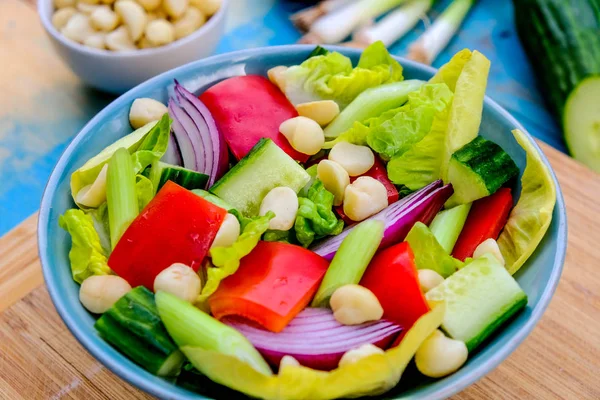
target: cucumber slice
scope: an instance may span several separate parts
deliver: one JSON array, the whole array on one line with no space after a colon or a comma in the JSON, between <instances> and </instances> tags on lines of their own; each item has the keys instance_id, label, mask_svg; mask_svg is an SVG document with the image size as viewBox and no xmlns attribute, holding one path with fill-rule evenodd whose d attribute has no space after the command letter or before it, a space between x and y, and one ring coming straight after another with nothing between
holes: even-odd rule
<instances>
[{"instance_id":1,"label":"cucumber slice","mask_svg":"<svg viewBox=\"0 0 600 400\"><path fill-rule=\"evenodd\" d=\"M152 181L156 192L158 192L166 182L170 180L179 185L189 190L205 188L209 178L208 175L182 167L173 165L159 161L152 164L149 170L144 171L146 176Z\"/></svg>"},{"instance_id":2,"label":"cucumber slice","mask_svg":"<svg viewBox=\"0 0 600 400\"><path fill-rule=\"evenodd\" d=\"M140 286L133 289L119 300L104 314L95 322L95 327L104 339L132 360L150 372L160 376L174 376L178 375L185 358L171 339L160 319L154 299L154 295L144 287Z\"/></svg>"},{"instance_id":3,"label":"cucumber slice","mask_svg":"<svg viewBox=\"0 0 600 400\"><path fill-rule=\"evenodd\" d=\"M451 157L448 170L448 179L454 189L454 194L448 201L448 206L469 203L494 193L506 182L518 175L519 169L509 155L496 144L479 136L454 153Z\"/></svg>"},{"instance_id":4,"label":"cucumber slice","mask_svg":"<svg viewBox=\"0 0 600 400\"><path fill-rule=\"evenodd\" d=\"M246 156L210 188L211 192L232 206L246 216L251 217L258 215L261 202L268 192L275 187L284 186L291 188L297 193L303 188L310 179L309 174L293 159L288 155L271 140L263 138L258 142Z\"/></svg>"},{"instance_id":5,"label":"cucumber slice","mask_svg":"<svg viewBox=\"0 0 600 400\"><path fill-rule=\"evenodd\" d=\"M446 301L446 313L441 327L450 337L465 342L470 353L508 319L527 304L527 296L515 280L493 255L487 254L476 259L448 278L444 282L427 293L426 298L431 301Z\"/></svg>"},{"instance_id":6,"label":"cucumber slice","mask_svg":"<svg viewBox=\"0 0 600 400\"><path fill-rule=\"evenodd\" d=\"M574 158L583 163L600 174L600 76L593 76L587 78L580 82L576 88L572 91L567 100L563 117L565 137L568 147Z\"/></svg>"}]
</instances>

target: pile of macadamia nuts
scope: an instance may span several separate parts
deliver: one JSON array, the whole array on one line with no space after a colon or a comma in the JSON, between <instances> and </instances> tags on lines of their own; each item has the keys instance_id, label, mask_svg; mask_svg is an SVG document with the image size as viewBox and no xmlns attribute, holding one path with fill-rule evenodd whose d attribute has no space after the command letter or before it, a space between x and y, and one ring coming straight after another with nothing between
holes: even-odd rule
<instances>
[{"instance_id":1,"label":"pile of macadamia nuts","mask_svg":"<svg viewBox=\"0 0 600 400\"><path fill-rule=\"evenodd\" d=\"M221 0L54 0L55 11L52 17L52 25L69 39L90 47L115 51L125 51L163 46L188 35L200 28L221 7Z\"/></svg>"}]
</instances>

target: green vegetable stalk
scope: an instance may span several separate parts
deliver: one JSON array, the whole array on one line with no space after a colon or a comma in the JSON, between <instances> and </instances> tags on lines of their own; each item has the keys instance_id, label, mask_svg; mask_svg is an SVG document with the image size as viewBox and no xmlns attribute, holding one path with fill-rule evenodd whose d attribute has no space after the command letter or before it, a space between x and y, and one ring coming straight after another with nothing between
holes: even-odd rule
<instances>
[{"instance_id":1,"label":"green vegetable stalk","mask_svg":"<svg viewBox=\"0 0 600 400\"><path fill-rule=\"evenodd\" d=\"M116 151L109 161L107 175L107 202L108 208L111 243L113 250L122 235L139 213L139 207L136 192L136 177L131 156L125 148L121 148Z\"/></svg>"},{"instance_id":2,"label":"green vegetable stalk","mask_svg":"<svg viewBox=\"0 0 600 400\"><path fill-rule=\"evenodd\" d=\"M462 230L470 210L472 203L468 203L440 212L433 220L429 228L440 244L449 255L451 253Z\"/></svg>"},{"instance_id":3,"label":"green vegetable stalk","mask_svg":"<svg viewBox=\"0 0 600 400\"><path fill-rule=\"evenodd\" d=\"M156 303L160 317L171 337L184 353L189 349L198 348L233 356L249 364L257 371L267 375L272 375L271 369L259 353L245 337L236 330L222 323L190 304L169 293L158 291L155 296Z\"/></svg>"},{"instance_id":4,"label":"green vegetable stalk","mask_svg":"<svg viewBox=\"0 0 600 400\"><path fill-rule=\"evenodd\" d=\"M368 220L361 223L354 228L343 241L336 253L315 296L312 303L312 307L327 307L329 304L329 299L337 288L347 284L358 284L368 265L378 248L383 237L384 225L383 221L372 220Z\"/></svg>"}]
</instances>

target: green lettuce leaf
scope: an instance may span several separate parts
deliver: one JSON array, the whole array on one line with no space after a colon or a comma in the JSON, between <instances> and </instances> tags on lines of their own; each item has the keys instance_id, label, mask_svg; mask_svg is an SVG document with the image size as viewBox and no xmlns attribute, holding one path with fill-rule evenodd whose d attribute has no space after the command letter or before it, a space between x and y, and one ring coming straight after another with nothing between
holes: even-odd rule
<instances>
[{"instance_id":1,"label":"green lettuce leaf","mask_svg":"<svg viewBox=\"0 0 600 400\"><path fill-rule=\"evenodd\" d=\"M330 192L326 190L323 184L320 180L316 179L308 191L307 197L298 197L299 207L294 227L297 240L302 246L307 247L312 243L314 239L329 235L336 235L341 233L344 225L342 220L339 221L332 209L334 199L334 195Z\"/></svg>"},{"instance_id":2,"label":"green lettuce leaf","mask_svg":"<svg viewBox=\"0 0 600 400\"><path fill-rule=\"evenodd\" d=\"M152 162L161 158L164 154L167 148L171 121L166 113L160 121L152 122L147 124L115 142L101 151L100 153L89 160L81 167L72 174L70 184L73 199L76 199L79 191L84 187L91 184L95 181L103 167L110 159L117 149L122 148L126 148L132 156L133 161L136 174L141 172Z\"/></svg>"},{"instance_id":3,"label":"green lettuce leaf","mask_svg":"<svg viewBox=\"0 0 600 400\"><path fill-rule=\"evenodd\" d=\"M230 246L226 247L214 247L210 251L213 267L209 267L206 272L207 278L198 301L202 303L212 294L216 291L220 282L227 277L235 273L239 267L241 259L252 251L258 243L261 237L268 229L270 220L276 215L272 212L268 212L265 216L250 218L243 217L239 212L236 216L243 219L240 223L242 232L237 241Z\"/></svg>"},{"instance_id":4,"label":"green lettuce leaf","mask_svg":"<svg viewBox=\"0 0 600 400\"><path fill-rule=\"evenodd\" d=\"M110 236L109 222L108 215L108 206L106 202L105 202L98 207L99 208L89 210L88 213L92 218L95 229L99 237L101 245L104 251L107 256L111 253L112 249L111 245Z\"/></svg>"},{"instance_id":5,"label":"green lettuce leaf","mask_svg":"<svg viewBox=\"0 0 600 400\"><path fill-rule=\"evenodd\" d=\"M526 151L526 166L521 179L522 188L518 202L511 212L504 228L498 239L498 245L506 263L507 270L512 274L516 273L533 253L542 240L551 223L554 208L556 203L557 191L551 172L541 158L540 154L524 133L514 129L513 134L518 143Z\"/></svg>"},{"instance_id":6,"label":"green lettuce leaf","mask_svg":"<svg viewBox=\"0 0 600 400\"><path fill-rule=\"evenodd\" d=\"M139 173L136 177L136 181L135 188L138 201L138 206L140 213L152 199L155 195L154 186L151 180L144 176Z\"/></svg>"},{"instance_id":7,"label":"green lettuce leaf","mask_svg":"<svg viewBox=\"0 0 600 400\"><path fill-rule=\"evenodd\" d=\"M65 212L65 214L59 217L59 225L71 235L72 243L69 255L73 279L81 284L84 280L93 275L106 275L112 273L107 264L107 256L101 244L99 236L94 227L94 223L92 217L81 210L77 209L70 209Z\"/></svg>"},{"instance_id":8,"label":"green lettuce leaf","mask_svg":"<svg viewBox=\"0 0 600 400\"><path fill-rule=\"evenodd\" d=\"M398 346L389 349L383 354L374 354L328 372L315 370L301 366L287 366L281 369L277 375L264 374L255 369L251 364L231 355L192 346L183 346L181 350L196 369L214 381L254 398L287 400L298 399L327 400L341 398L352 398L382 394L396 386L400 380L404 371L420 346L442 323L445 312L445 303L432 304L432 310L421 317L407 332Z\"/></svg>"},{"instance_id":9,"label":"green lettuce leaf","mask_svg":"<svg viewBox=\"0 0 600 400\"><path fill-rule=\"evenodd\" d=\"M451 155L456 151L471 141L478 135L481 122L483 106L490 64L489 60L481 53L475 51L470 54L467 61L468 52L465 52L454 57L432 80L436 81L442 79L451 89L454 85L454 96L449 113L448 124L445 142L445 150L441 170L444 181L448 182L447 175L448 165Z\"/></svg>"},{"instance_id":10,"label":"green lettuce leaf","mask_svg":"<svg viewBox=\"0 0 600 400\"><path fill-rule=\"evenodd\" d=\"M472 53L469 49L464 49L454 55L449 62L442 66L434 76L430 79L429 83L445 83L449 87L452 92L455 92L456 85L466 63L471 59Z\"/></svg>"},{"instance_id":11,"label":"green lettuce leaf","mask_svg":"<svg viewBox=\"0 0 600 400\"><path fill-rule=\"evenodd\" d=\"M417 190L436 180L441 178L441 169L442 161L445 150L445 139L448 117L448 108L434 116L430 131L423 139L401 155L393 157L387 165L388 177L394 184L403 185L412 191Z\"/></svg>"},{"instance_id":12,"label":"green lettuce leaf","mask_svg":"<svg viewBox=\"0 0 600 400\"><path fill-rule=\"evenodd\" d=\"M406 237L405 241L409 243L412 250L415 256L415 262L417 269L430 269L435 271L445 278L453 274L458 268L462 266L462 262L449 255L439 243L434 235L427 226L420 222L417 222L410 231Z\"/></svg>"},{"instance_id":13,"label":"green lettuce leaf","mask_svg":"<svg viewBox=\"0 0 600 400\"><path fill-rule=\"evenodd\" d=\"M430 132L435 116L447 108L452 100L452 93L446 84L426 84L418 91L411 93L406 104L399 108L384 113L376 119L368 121L369 131L367 138L368 145L385 159L388 160L397 155L401 155L421 140Z\"/></svg>"},{"instance_id":14,"label":"green lettuce leaf","mask_svg":"<svg viewBox=\"0 0 600 400\"><path fill-rule=\"evenodd\" d=\"M330 99L336 101L343 110L356 96L366 89L384 84L403 80L401 65L391 57L382 42L375 42L364 51L357 65L354 69L350 59L337 52L330 52L324 55L311 57L299 65L290 67L283 73L281 86L288 99L295 105L307 102Z\"/></svg>"},{"instance_id":15,"label":"green lettuce leaf","mask_svg":"<svg viewBox=\"0 0 600 400\"><path fill-rule=\"evenodd\" d=\"M293 232L292 230L287 231L277 230L267 230L263 236L263 241L273 242L294 243Z\"/></svg>"}]
</instances>

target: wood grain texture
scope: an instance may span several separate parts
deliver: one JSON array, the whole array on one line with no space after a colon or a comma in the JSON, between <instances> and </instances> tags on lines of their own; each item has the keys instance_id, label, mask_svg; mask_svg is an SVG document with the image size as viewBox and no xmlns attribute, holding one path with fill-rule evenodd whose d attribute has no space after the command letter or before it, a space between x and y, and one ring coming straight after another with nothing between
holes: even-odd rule
<instances>
[{"instance_id":1,"label":"wood grain texture","mask_svg":"<svg viewBox=\"0 0 600 400\"><path fill-rule=\"evenodd\" d=\"M558 176L567 205L569 237L566 265L556 294L538 326L519 348L495 370L480 381L454 397L453 400L491 399L600 399L600 294L600 246L596 243L600 237L600 176L547 146L542 145ZM42 280L36 256L35 215L0 240L0 290L11 295L0 298L0 309L21 297L26 296L0 315L0 399L149 399L150 397L122 381L89 355L69 332L55 311L44 287L39 287L29 294L31 287ZM24 272L26 277L16 277Z\"/></svg>"}]
</instances>

